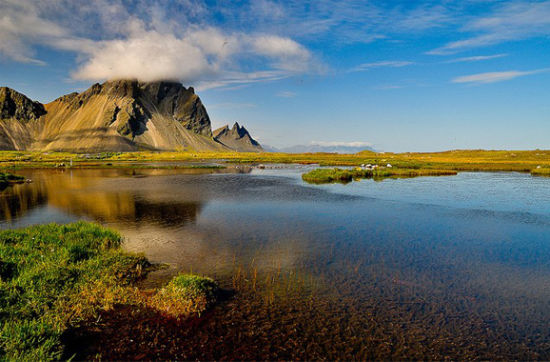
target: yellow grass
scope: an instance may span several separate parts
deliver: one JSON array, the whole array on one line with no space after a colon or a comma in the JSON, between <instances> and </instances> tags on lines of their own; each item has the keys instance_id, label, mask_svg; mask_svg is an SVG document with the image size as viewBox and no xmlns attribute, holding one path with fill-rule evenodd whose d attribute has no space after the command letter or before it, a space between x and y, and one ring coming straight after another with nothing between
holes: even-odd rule
<instances>
[{"instance_id":1,"label":"yellow grass","mask_svg":"<svg viewBox=\"0 0 550 362\"><path fill-rule=\"evenodd\" d=\"M161 162L169 161L190 162L270 163L288 163L317 164L329 166L355 166L368 163L383 165L390 163L393 167L412 169L430 169L464 171L507 171L530 172L537 169L550 169L550 151L535 150L531 151L456 150L452 151L429 153L377 153L366 151L355 154L309 153L303 154L269 153L205 152L136 152L91 154L87 155L55 152L27 152L5 151L0 152L0 167L6 168L13 167L69 167L72 159L72 167L116 167L134 162L148 162L152 161Z\"/></svg>"}]
</instances>

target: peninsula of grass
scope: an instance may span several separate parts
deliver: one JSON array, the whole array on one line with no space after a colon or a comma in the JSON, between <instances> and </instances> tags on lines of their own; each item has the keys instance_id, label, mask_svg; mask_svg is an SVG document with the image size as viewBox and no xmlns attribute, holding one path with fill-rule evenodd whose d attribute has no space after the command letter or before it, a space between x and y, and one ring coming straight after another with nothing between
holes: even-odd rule
<instances>
[{"instance_id":1,"label":"peninsula of grass","mask_svg":"<svg viewBox=\"0 0 550 362\"><path fill-rule=\"evenodd\" d=\"M534 176L539 176L550 177L550 168L537 168L539 169L535 169L531 170L531 174Z\"/></svg>"},{"instance_id":2,"label":"peninsula of grass","mask_svg":"<svg viewBox=\"0 0 550 362\"><path fill-rule=\"evenodd\" d=\"M74 346L66 346L63 337L74 328L91 320L95 320L101 312L113 310L118 305L129 306L137 309L160 305L165 295L175 309L158 308L159 312L179 316L202 312L214 299L215 283L209 279L195 276L179 277L165 288L161 295L149 295L138 290L134 284L147 273L151 266L144 256L125 252L120 248L121 236L116 232L92 223L78 222L66 225L49 224L0 232L0 360L27 360L31 361L54 360L73 357L66 354L67 349L75 350Z\"/></svg>"},{"instance_id":3,"label":"peninsula of grass","mask_svg":"<svg viewBox=\"0 0 550 362\"><path fill-rule=\"evenodd\" d=\"M353 169L327 168L318 168L303 174L302 179L307 182L315 184L332 183L348 183L354 180L361 179L408 178L422 176L441 176L456 175L458 172L451 170L415 169L381 168L377 168L373 170L357 168Z\"/></svg>"}]
</instances>

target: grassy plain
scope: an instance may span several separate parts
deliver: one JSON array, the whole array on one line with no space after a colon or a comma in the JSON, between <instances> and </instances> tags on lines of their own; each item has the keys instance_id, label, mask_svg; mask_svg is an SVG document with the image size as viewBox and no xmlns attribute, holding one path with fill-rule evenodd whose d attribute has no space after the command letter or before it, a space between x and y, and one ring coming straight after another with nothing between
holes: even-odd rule
<instances>
[{"instance_id":1,"label":"grassy plain","mask_svg":"<svg viewBox=\"0 0 550 362\"><path fill-rule=\"evenodd\" d=\"M389 163L396 168L409 169L425 169L467 171L508 171L527 172L550 169L550 151L544 150L521 151L477 150L455 150L446 152L424 153L378 153L365 151L354 154L312 153L300 154L274 153L248 153L226 152L222 153L174 152L139 152L84 154L76 154L60 152L32 152L4 151L0 152L0 168L34 168L67 167L80 168L105 167L163 167L162 165L148 166L147 163L156 162L183 162L254 163L284 163L317 164L324 166L357 166L361 164L374 164L385 165ZM543 171L535 171L536 174L543 174Z\"/></svg>"}]
</instances>

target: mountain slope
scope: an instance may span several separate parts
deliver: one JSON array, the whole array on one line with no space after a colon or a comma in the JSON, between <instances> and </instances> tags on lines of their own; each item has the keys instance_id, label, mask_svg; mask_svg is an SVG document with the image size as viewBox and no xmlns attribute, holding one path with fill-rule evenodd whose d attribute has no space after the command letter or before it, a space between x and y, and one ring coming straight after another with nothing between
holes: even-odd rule
<instances>
[{"instance_id":1,"label":"mountain slope","mask_svg":"<svg viewBox=\"0 0 550 362\"><path fill-rule=\"evenodd\" d=\"M214 140L227 147L233 150L241 152L262 152L263 150L260 144L252 138L244 126L240 126L236 121L231 130L227 125L217 129L213 133Z\"/></svg>"},{"instance_id":2,"label":"mountain slope","mask_svg":"<svg viewBox=\"0 0 550 362\"><path fill-rule=\"evenodd\" d=\"M61 97L45 105L33 101L21 94L8 88L0 88L0 150L34 150L45 151L49 150L81 152L160 150L224 151L240 148L229 147L213 138L209 116L199 97L195 93L193 88L186 88L179 83L166 81L154 82L140 82L136 80L117 80L94 85L82 93L72 93ZM237 134L242 133L243 143L247 147L259 147L244 128L237 127Z\"/></svg>"},{"instance_id":3,"label":"mountain slope","mask_svg":"<svg viewBox=\"0 0 550 362\"><path fill-rule=\"evenodd\" d=\"M38 102L34 102L22 94L6 87L0 87L0 149L5 150L21 150L29 148L39 131L41 124L39 120L46 112L43 105Z\"/></svg>"},{"instance_id":4,"label":"mountain slope","mask_svg":"<svg viewBox=\"0 0 550 362\"><path fill-rule=\"evenodd\" d=\"M81 94L73 93L62 97L44 106L47 111L42 132L31 148L37 150L70 150L79 152L102 151L128 151L142 149L168 150L189 149L204 151L215 151L224 149L211 139L210 119L199 97L195 95L192 88L187 89L178 83L166 82L143 83L133 80L109 81L101 85L97 83Z\"/></svg>"}]
</instances>

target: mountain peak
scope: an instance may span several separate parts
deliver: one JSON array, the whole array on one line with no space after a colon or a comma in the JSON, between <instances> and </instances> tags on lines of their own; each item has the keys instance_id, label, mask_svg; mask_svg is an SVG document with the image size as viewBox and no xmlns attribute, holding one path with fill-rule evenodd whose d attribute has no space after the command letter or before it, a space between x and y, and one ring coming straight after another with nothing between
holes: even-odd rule
<instances>
[{"instance_id":1,"label":"mountain peak","mask_svg":"<svg viewBox=\"0 0 550 362\"><path fill-rule=\"evenodd\" d=\"M194 133L208 137L212 137L210 119L206 110L200 99L194 92L193 88L185 88L180 82L170 81L140 82L136 79L116 79L107 81L102 84L95 84L85 91L79 94L71 94L58 98L56 102L66 103L70 109L75 110L91 102L98 96L109 100L117 111L113 111L111 125L119 119L124 119L118 130L122 135L134 138L142 134L148 130L146 123L150 120L153 114L157 114L180 123L184 128Z\"/></svg>"},{"instance_id":2,"label":"mountain peak","mask_svg":"<svg viewBox=\"0 0 550 362\"><path fill-rule=\"evenodd\" d=\"M228 125L226 125L217 129L213 132L214 139L218 142L232 149L241 151L252 152L259 152L263 150L260 144L255 140L251 136L244 126L240 126L238 122L235 122L231 130Z\"/></svg>"},{"instance_id":3,"label":"mountain peak","mask_svg":"<svg viewBox=\"0 0 550 362\"><path fill-rule=\"evenodd\" d=\"M41 103L33 101L24 95L8 87L0 87L0 119L8 119L12 118L24 121L36 120L46 113L44 106Z\"/></svg>"},{"instance_id":4,"label":"mountain peak","mask_svg":"<svg viewBox=\"0 0 550 362\"><path fill-rule=\"evenodd\" d=\"M143 149L160 150L180 150L215 151L230 150L250 152L262 151L261 145L250 136L246 129L237 122L230 128L226 126L216 130L213 138L210 119L204 106L192 87L186 88L180 82L170 81L141 82L135 79L117 79L95 84L81 93L72 92L45 105L34 102L22 94L5 87L0 87L0 150L60 150L76 152L115 151L131 151Z\"/></svg>"}]
</instances>

